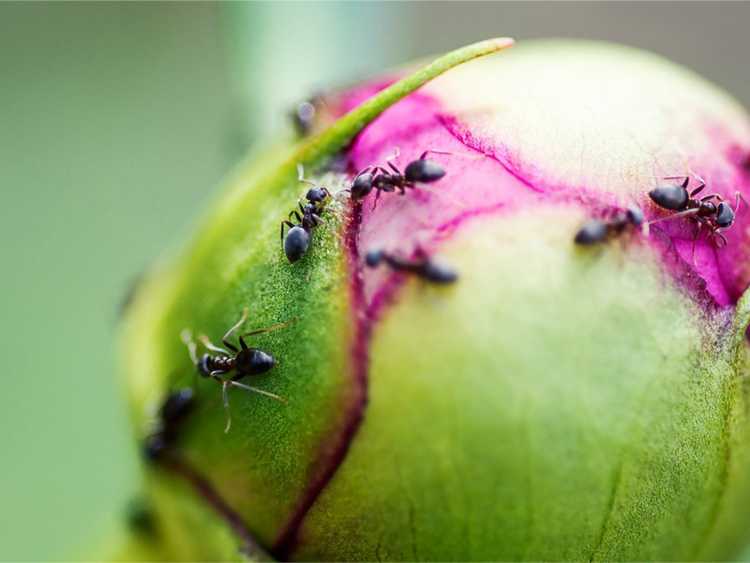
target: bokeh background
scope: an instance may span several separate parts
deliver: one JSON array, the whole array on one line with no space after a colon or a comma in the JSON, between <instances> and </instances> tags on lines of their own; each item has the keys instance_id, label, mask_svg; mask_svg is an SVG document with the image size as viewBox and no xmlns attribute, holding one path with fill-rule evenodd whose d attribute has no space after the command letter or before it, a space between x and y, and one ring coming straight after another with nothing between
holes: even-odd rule
<instances>
[{"instance_id":1,"label":"bokeh background","mask_svg":"<svg viewBox=\"0 0 750 563\"><path fill-rule=\"evenodd\" d=\"M519 39L559 36L608 39L653 50L694 69L726 88L750 107L750 74L748 70L750 3L427 3L289 3L128 3L0 4L0 234L2 241L0 288L0 349L4 364L0 389L0 560L37 560L85 558L123 516L125 503L138 489L138 458L128 425L116 368L117 306L132 279L185 234L215 193L220 179L254 143L291 134L285 113L291 104L317 88L349 82L410 59L442 51L489 36L512 35Z\"/></svg>"}]
</instances>

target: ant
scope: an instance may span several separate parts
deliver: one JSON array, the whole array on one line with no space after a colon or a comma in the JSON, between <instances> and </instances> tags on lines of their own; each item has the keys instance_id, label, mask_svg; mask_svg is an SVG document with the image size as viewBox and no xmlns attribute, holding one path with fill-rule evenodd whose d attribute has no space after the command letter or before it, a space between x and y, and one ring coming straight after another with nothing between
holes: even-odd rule
<instances>
[{"instance_id":1,"label":"ant","mask_svg":"<svg viewBox=\"0 0 750 563\"><path fill-rule=\"evenodd\" d=\"M435 263L426 255L422 249L418 249L415 258L410 260L392 254L380 249L375 249L370 251L366 254L365 262L368 267L373 268L384 262L394 270L396 271L412 273L427 281L439 284L449 284L455 282L458 278L458 274L452 269L446 266Z\"/></svg>"},{"instance_id":2,"label":"ant","mask_svg":"<svg viewBox=\"0 0 750 563\"><path fill-rule=\"evenodd\" d=\"M678 212L670 216L664 217L651 221L649 225L657 222L685 216L691 217L698 226L694 241L698 238L703 226L708 228L710 235L722 242L721 247L726 246L728 240L719 230L731 227L734 221L742 195L737 191L737 200L734 210L717 194L709 194L699 199L695 198L707 185L699 176L700 185L689 192L688 188L690 177L674 176L663 179L684 179L681 184L675 185L659 186L649 192L649 196L653 202L661 208Z\"/></svg>"},{"instance_id":3,"label":"ant","mask_svg":"<svg viewBox=\"0 0 750 563\"><path fill-rule=\"evenodd\" d=\"M314 130L317 115L321 109L325 106L323 95L317 93L312 95L309 99L297 103L294 108L289 111L289 115L295 130L299 138L307 137Z\"/></svg>"},{"instance_id":4,"label":"ant","mask_svg":"<svg viewBox=\"0 0 750 563\"><path fill-rule=\"evenodd\" d=\"M622 234L629 225L636 229L641 227L644 221L644 216L642 210L635 206L630 206L624 211L619 211L610 220L592 219L583 225L575 236L574 242L579 245L593 245L618 236Z\"/></svg>"},{"instance_id":5,"label":"ant","mask_svg":"<svg viewBox=\"0 0 750 563\"><path fill-rule=\"evenodd\" d=\"M134 532L146 536L153 536L156 528L155 516L153 508L147 499L141 496L138 496L131 499L127 504L125 514L128 527Z\"/></svg>"},{"instance_id":6,"label":"ant","mask_svg":"<svg viewBox=\"0 0 750 563\"><path fill-rule=\"evenodd\" d=\"M195 405L195 398L192 388L184 388L170 392L164 400L158 411L158 422L157 429L146 439L143 451L146 458L151 461L157 461L174 446L178 438L180 429L184 421L193 410Z\"/></svg>"},{"instance_id":7,"label":"ant","mask_svg":"<svg viewBox=\"0 0 750 563\"><path fill-rule=\"evenodd\" d=\"M373 189L378 190L378 198L382 192L394 192L397 188L402 196L406 192L406 188L415 188L417 183L432 183L442 178L446 173L443 167L435 161L425 158L429 154L452 154L444 151L430 150L424 151L419 158L409 163L403 173L391 162L400 154L397 148L395 153L386 160L390 171L380 166L369 166L359 172L352 182L350 189L351 195L354 200L360 200L367 196Z\"/></svg>"},{"instance_id":8,"label":"ant","mask_svg":"<svg viewBox=\"0 0 750 563\"><path fill-rule=\"evenodd\" d=\"M276 330L287 326L289 322L276 324L269 327L252 331L242 334L238 338L240 349L228 340L246 321L248 314L248 309L244 308L240 319L225 334L221 340L225 348L215 346L206 335L199 336L199 340L210 353L205 353L199 358L197 354L197 344L192 340L192 335L188 329L182 331L181 338L186 345L191 359L201 376L213 379L222 385L222 394L224 407L227 415L227 424L225 428L225 434L229 431L231 424L231 418L228 394L228 386L236 387L272 398L283 403L287 403L285 399L277 395L261 389L238 382L247 376L254 376L269 372L277 363L273 356L257 348L248 347L243 338ZM232 378L224 378L220 376L234 372Z\"/></svg>"},{"instance_id":9,"label":"ant","mask_svg":"<svg viewBox=\"0 0 750 563\"><path fill-rule=\"evenodd\" d=\"M298 181L313 185L305 195L306 203L299 202L299 211L295 210L289 213L289 218L294 217L299 223L295 224L288 220L281 221L280 234L286 256L291 263L296 262L306 253L309 247L312 229L321 224L324 220L320 217L332 196L326 187L316 186L314 182L304 179L304 167L299 163L298 168ZM290 227L285 239L284 234L284 226Z\"/></svg>"}]
</instances>

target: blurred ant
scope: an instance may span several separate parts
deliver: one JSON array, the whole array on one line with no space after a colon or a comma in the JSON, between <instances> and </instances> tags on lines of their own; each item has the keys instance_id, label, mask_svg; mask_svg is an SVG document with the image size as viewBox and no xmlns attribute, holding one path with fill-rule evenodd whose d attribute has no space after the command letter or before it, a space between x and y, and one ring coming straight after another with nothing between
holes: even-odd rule
<instances>
[{"instance_id":1,"label":"blurred ant","mask_svg":"<svg viewBox=\"0 0 750 563\"><path fill-rule=\"evenodd\" d=\"M146 458L151 461L157 461L176 444L179 435L179 431L184 421L193 410L195 405L195 399L193 390L189 388L184 388L170 392L164 400L158 411L158 421L156 430L146 439L143 451Z\"/></svg>"},{"instance_id":2,"label":"blurred ant","mask_svg":"<svg viewBox=\"0 0 750 563\"><path fill-rule=\"evenodd\" d=\"M128 527L135 533L145 536L153 536L156 530L156 520L153 508L148 500L142 496L138 496L131 499L127 504L125 514Z\"/></svg>"},{"instance_id":3,"label":"blurred ant","mask_svg":"<svg viewBox=\"0 0 750 563\"><path fill-rule=\"evenodd\" d=\"M629 227L636 229L640 228L644 221L644 216L642 210L635 206L631 206L623 211L618 211L610 220L592 219L582 226L575 236L574 243L581 245L593 245L616 237L620 235Z\"/></svg>"},{"instance_id":4,"label":"blurred ant","mask_svg":"<svg viewBox=\"0 0 750 563\"><path fill-rule=\"evenodd\" d=\"M325 187L317 186L314 182L304 179L304 167L299 163L298 168L298 181L313 185L305 195L306 203L299 202L299 211L295 210L289 213L289 218L294 217L299 223L295 224L288 220L281 221L280 234L286 256L291 263L296 262L307 252L310 242L312 229L321 224L323 220L320 216L325 209L331 197L330 193ZM285 239L284 234L284 226L290 227Z\"/></svg>"},{"instance_id":5,"label":"blurred ant","mask_svg":"<svg viewBox=\"0 0 750 563\"><path fill-rule=\"evenodd\" d=\"M309 98L298 103L295 106L289 113L295 131L299 137L307 137L313 131L317 115L322 107L325 105L323 95L316 93Z\"/></svg>"},{"instance_id":6,"label":"blurred ant","mask_svg":"<svg viewBox=\"0 0 750 563\"><path fill-rule=\"evenodd\" d=\"M674 185L659 186L649 191L649 196L654 203L664 209L677 212L675 214L650 221L649 225L659 222L685 216L690 217L697 226L694 244L705 226L710 236L721 244L716 243L716 247L725 247L728 241L721 231L732 226L742 198L740 193L736 192L736 202L734 210L719 194L710 194L698 199L694 198L706 187L706 183L699 177L700 185L691 191L687 191L690 180L689 176L664 177L664 179L683 179L682 184Z\"/></svg>"},{"instance_id":7,"label":"blurred ant","mask_svg":"<svg viewBox=\"0 0 750 563\"><path fill-rule=\"evenodd\" d=\"M360 200L367 196L373 189L377 190L379 199L381 193L388 192L393 192L398 189L401 195L406 194L406 188L415 188L417 183L432 183L442 178L446 173L443 167L435 161L425 158L429 154L452 154L444 151L430 150L424 151L419 158L409 163L403 173L391 162L400 154L397 148L393 155L386 159L387 164L390 170L380 166L369 166L358 173L354 179L349 189L354 200Z\"/></svg>"},{"instance_id":8,"label":"blurred ant","mask_svg":"<svg viewBox=\"0 0 750 563\"><path fill-rule=\"evenodd\" d=\"M366 255L365 262L368 267L373 268L384 262L395 271L411 273L429 282L441 284L449 284L455 282L458 278L458 274L452 269L446 266L436 263L430 259L422 249L418 249L414 259L406 259L387 252L381 249L370 250Z\"/></svg>"},{"instance_id":9,"label":"blurred ant","mask_svg":"<svg viewBox=\"0 0 750 563\"><path fill-rule=\"evenodd\" d=\"M199 358L197 354L197 344L193 341L191 332L187 329L182 331L181 338L186 345L191 359L201 376L213 379L222 385L222 394L224 407L227 415L227 424L225 428L225 433L229 431L231 424L231 418L228 394L228 387L232 386L269 397L283 403L287 403L285 399L277 395L255 387L240 383L240 379L265 373L272 369L276 364L275 357L259 349L248 347L243 338L276 330L287 326L289 322L276 324L269 327L248 332L240 335L238 339L240 347L235 346L229 339L246 321L249 309L245 308L238 322L228 329L221 341L226 348L215 346L206 335L200 335L199 340L210 353L205 353ZM231 378L224 378L220 376L234 372Z\"/></svg>"}]
</instances>

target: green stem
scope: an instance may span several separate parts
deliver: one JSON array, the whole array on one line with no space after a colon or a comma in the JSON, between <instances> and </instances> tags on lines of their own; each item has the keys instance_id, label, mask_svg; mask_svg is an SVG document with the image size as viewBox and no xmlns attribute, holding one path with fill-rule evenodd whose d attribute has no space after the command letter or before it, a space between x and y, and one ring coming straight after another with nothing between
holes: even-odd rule
<instances>
[{"instance_id":1,"label":"green stem","mask_svg":"<svg viewBox=\"0 0 750 563\"><path fill-rule=\"evenodd\" d=\"M497 52L510 47L515 43L512 38L494 38L469 45L447 53L411 75L398 81L363 103L338 120L328 129L301 146L294 156L296 162L311 166L324 154L333 154L346 147L363 128L389 107L428 82L454 67L473 59Z\"/></svg>"}]
</instances>

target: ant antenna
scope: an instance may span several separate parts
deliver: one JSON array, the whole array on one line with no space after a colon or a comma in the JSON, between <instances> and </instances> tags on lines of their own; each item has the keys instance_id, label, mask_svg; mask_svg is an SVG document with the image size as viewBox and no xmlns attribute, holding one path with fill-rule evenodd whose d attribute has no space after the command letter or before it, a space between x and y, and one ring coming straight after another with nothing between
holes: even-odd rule
<instances>
[{"instance_id":1,"label":"ant antenna","mask_svg":"<svg viewBox=\"0 0 750 563\"><path fill-rule=\"evenodd\" d=\"M258 329L243 334L240 336L244 337L271 332L284 328L297 321L299 318L295 317L285 322L275 324L264 328Z\"/></svg>"},{"instance_id":2,"label":"ant antenna","mask_svg":"<svg viewBox=\"0 0 750 563\"><path fill-rule=\"evenodd\" d=\"M315 182L308 180L304 178L304 166L301 162L297 164L298 177L298 181L304 183L311 185L315 186Z\"/></svg>"},{"instance_id":3,"label":"ant antenna","mask_svg":"<svg viewBox=\"0 0 750 563\"><path fill-rule=\"evenodd\" d=\"M248 307L244 307L242 314L239 320L231 327L228 330L223 337L221 341L226 341L247 319L249 311Z\"/></svg>"},{"instance_id":4,"label":"ant antenna","mask_svg":"<svg viewBox=\"0 0 750 563\"><path fill-rule=\"evenodd\" d=\"M186 328L181 331L180 335L182 342L187 346L190 358L193 364L196 365L198 364L197 351L197 346L192 337L192 332Z\"/></svg>"},{"instance_id":5,"label":"ant antenna","mask_svg":"<svg viewBox=\"0 0 750 563\"><path fill-rule=\"evenodd\" d=\"M229 351L223 348L217 346L212 343L210 339L206 335L202 334L198 338L206 349L215 353L219 353L227 356L231 355Z\"/></svg>"},{"instance_id":6,"label":"ant antenna","mask_svg":"<svg viewBox=\"0 0 750 563\"><path fill-rule=\"evenodd\" d=\"M745 203L746 206L750 206L747 201L742 194L738 191L737 191L735 195L736 195L736 200L735 211L734 209L735 215L736 215L739 209L740 203L741 201Z\"/></svg>"}]
</instances>

